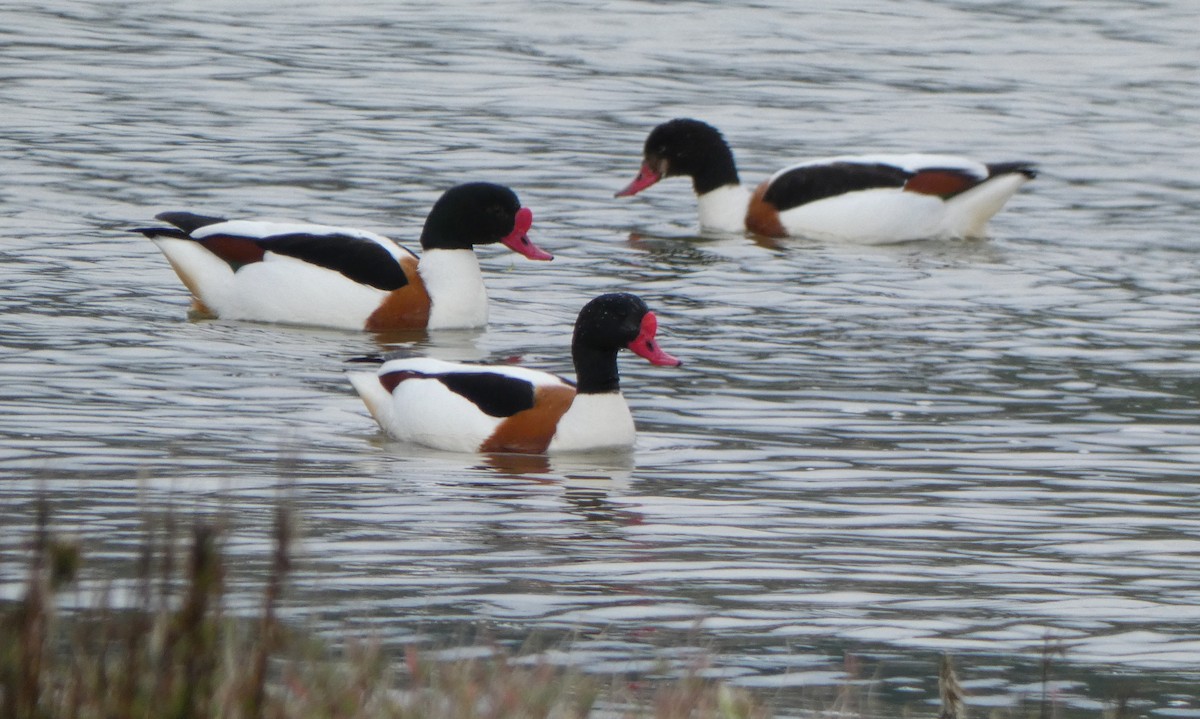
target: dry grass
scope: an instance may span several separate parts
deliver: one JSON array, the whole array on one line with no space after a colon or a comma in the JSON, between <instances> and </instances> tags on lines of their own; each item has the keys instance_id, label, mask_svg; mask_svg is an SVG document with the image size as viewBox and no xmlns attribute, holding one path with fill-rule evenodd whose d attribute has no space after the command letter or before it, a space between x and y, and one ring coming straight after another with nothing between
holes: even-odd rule
<instances>
[{"instance_id":1,"label":"dry grass","mask_svg":"<svg viewBox=\"0 0 1200 719\"><path fill-rule=\"evenodd\" d=\"M289 629L276 618L291 570L295 520L283 503L275 513L273 554L258 610L253 618L226 615L223 528L199 519L185 531L169 512L159 527L146 520L140 550L131 571L133 591L118 610L103 592L91 609L58 612L59 601L76 580L84 557L78 545L51 532L50 509L42 502L28 550L28 569L20 599L0 605L0 716L4 719L540 719L579 717L681 719L765 719L771 713L759 695L701 676L706 667L699 663L681 677L660 680L607 678L555 665L534 656L514 656L494 645L480 658L444 660L437 653L409 647L399 659L390 657L376 643L350 641L335 649L311 633ZM844 685L803 704L799 715L838 719L909 714L909 708L884 707L876 695L881 676L864 677L862 662L847 654ZM987 717L1053 719L1063 711L1048 687L1066 647L1047 641L1041 664L1042 696L1025 697L1008 710L991 709ZM928 711L928 719L965 719L968 698L948 657L943 659L938 676L941 712ZM1116 688L1103 715L1118 719L1132 715L1130 688Z\"/></svg>"},{"instance_id":2,"label":"dry grass","mask_svg":"<svg viewBox=\"0 0 1200 719\"><path fill-rule=\"evenodd\" d=\"M157 530L147 525L136 569L136 606L116 611L106 599L92 610L58 614L55 600L74 582L83 558L78 546L53 535L48 507L42 503L29 554L29 570L23 597L0 613L0 716L10 719L230 719L288 718L373 719L632 717L749 719L769 716L765 707L748 693L693 675L640 688L540 662L518 661L498 650L486 658L441 662L412 647L401 662L389 661L377 645L356 643L336 652L313 636L287 631L276 617L291 565L294 520L284 507L276 512L273 562L256 619L226 617L223 608L225 566L220 527L199 520L180 543L173 517Z\"/></svg>"}]
</instances>

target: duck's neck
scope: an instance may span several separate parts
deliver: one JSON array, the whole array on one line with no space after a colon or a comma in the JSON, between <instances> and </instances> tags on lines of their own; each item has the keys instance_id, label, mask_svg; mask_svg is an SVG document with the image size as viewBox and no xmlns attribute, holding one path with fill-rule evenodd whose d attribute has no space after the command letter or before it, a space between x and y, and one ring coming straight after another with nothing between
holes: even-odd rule
<instances>
[{"instance_id":1,"label":"duck's neck","mask_svg":"<svg viewBox=\"0 0 1200 719\"><path fill-rule=\"evenodd\" d=\"M429 249L424 252L418 264L418 270L426 287L431 303L428 329L481 327L488 323L488 303L477 256L472 249Z\"/></svg>"},{"instance_id":2,"label":"duck's neck","mask_svg":"<svg viewBox=\"0 0 1200 719\"><path fill-rule=\"evenodd\" d=\"M577 390L579 394L599 394L620 392L616 349L600 350L575 343L571 349L576 373Z\"/></svg>"},{"instance_id":3,"label":"duck's neck","mask_svg":"<svg viewBox=\"0 0 1200 719\"><path fill-rule=\"evenodd\" d=\"M745 221L750 201L750 191L737 183L718 187L698 196L698 210L700 226L705 229L726 232L740 232L745 230Z\"/></svg>"},{"instance_id":4,"label":"duck's neck","mask_svg":"<svg viewBox=\"0 0 1200 719\"><path fill-rule=\"evenodd\" d=\"M730 185L741 185L732 151L718 135L710 142L703 143L697 150L697 161L688 165L692 177L693 189L698 196L702 196L715 190Z\"/></svg>"}]
</instances>

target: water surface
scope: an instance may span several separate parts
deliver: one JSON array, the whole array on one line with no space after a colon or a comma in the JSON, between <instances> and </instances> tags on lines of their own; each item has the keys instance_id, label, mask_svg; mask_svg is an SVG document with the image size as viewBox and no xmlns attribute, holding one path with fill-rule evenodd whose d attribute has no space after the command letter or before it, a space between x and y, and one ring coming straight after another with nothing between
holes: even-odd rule
<instances>
[{"instance_id":1,"label":"water surface","mask_svg":"<svg viewBox=\"0 0 1200 719\"><path fill-rule=\"evenodd\" d=\"M361 628L394 645L461 637L465 625L512 642L573 640L555 659L618 672L711 651L711 671L744 685L781 689L784 709L845 679L844 654L881 668L886 696L927 709L938 654L954 653L974 705L1004 707L1041 691L1035 668L1046 649L1062 650L1053 696L1062 706L1094 710L1130 678L1147 714L1195 717L1200 646L1200 517L1196 235L1200 182L1200 44L1188 2L824 3L610 2L196 3L132 1L9 3L0 30L0 152L6 177L0 188L0 485L4 594L16 593L18 550L40 493L51 499L59 525L84 539L92 584L126 572L145 512L215 513L229 523L232 601L251 610L264 576L274 502L287 494L303 518L302 560L289 599L289 615L339 635ZM126 231L165 209L302 219L382 231L413 248L426 210L446 186L480 178L512 185L535 214L534 238L558 259L532 264L500 248L480 251L494 307L489 329L406 338L188 319L185 291L151 243ZM795 159L836 153L925 150L1040 163L1044 171L994 220L988 240L859 247L794 240L769 246L745 237L698 237L690 188L680 179L622 201L611 197L637 170L643 137L655 123L682 114L704 118L724 130L750 183ZM343 377L347 357L400 349L452 359L503 360L569 373L569 324L587 298L612 289L639 292L659 314L665 348L686 361L678 371L623 358L624 387L642 436L629 455L539 460L455 456L384 439Z\"/></svg>"}]
</instances>

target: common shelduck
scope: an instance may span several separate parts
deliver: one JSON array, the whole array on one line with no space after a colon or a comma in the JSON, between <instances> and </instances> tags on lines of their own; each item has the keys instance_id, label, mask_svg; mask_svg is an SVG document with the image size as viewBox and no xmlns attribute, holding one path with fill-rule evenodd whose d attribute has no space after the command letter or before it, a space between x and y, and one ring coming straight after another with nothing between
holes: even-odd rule
<instances>
[{"instance_id":1,"label":"common shelduck","mask_svg":"<svg viewBox=\"0 0 1200 719\"><path fill-rule=\"evenodd\" d=\"M155 217L174 226L135 229L155 242L192 294L194 308L201 314L223 318L371 330L472 328L486 325L488 316L487 296L474 246L498 242L534 261L553 259L528 239L533 214L508 187L483 182L459 185L448 190L433 204L420 237L423 253L421 258L384 236L363 230L312 224L230 220L184 212L164 212Z\"/></svg>"},{"instance_id":2,"label":"common shelduck","mask_svg":"<svg viewBox=\"0 0 1200 719\"><path fill-rule=\"evenodd\" d=\"M577 316L572 343L572 355L576 373L575 383L550 373L514 366L462 364L427 358L390 359L382 364L377 373L350 373L349 378L375 419L387 433L398 439L446 450L466 452L553 453L630 447L636 434L630 410L619 388L617 352L625 347L656 365L678 366L681 362L661 349L656 340L657 319L638 296L625 293L604 294L588 302Z\"/></svg>"},{"instance_id":3,"label":"common shelduck","mask_svg":"<svg viewBox=\"0 0 1200 719\"><path fill-rule=\"evenodd\" d=\"M751 232L770 237L796 236L880 243L932 238L977 237L984 233L987 222L1021 186L1036 175L1036 167L1026 162L985 164L954 156L927 154L840 156L803 162L777 172L752 191L741 185L732 152L717 128L695 119L674 119L655 127L644 144L644 161L638 176L616 196L631 196L669 176L690 176L698 199L701 228L721 232Z\"/></svg>"}]
</instances>

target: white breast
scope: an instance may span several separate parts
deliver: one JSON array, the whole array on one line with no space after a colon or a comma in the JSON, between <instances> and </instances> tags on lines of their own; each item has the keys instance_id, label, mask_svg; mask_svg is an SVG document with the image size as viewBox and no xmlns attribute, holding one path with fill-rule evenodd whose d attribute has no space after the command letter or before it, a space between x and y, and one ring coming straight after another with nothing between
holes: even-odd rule
<instances>
[{"instance_id":1,"label":"white breast","mask_svg":"<svg viewBox=\"0 0 1200 719\"><path fill-rule=\"evenodd\" d=\"M740 233L745 231L745 219L749 205L750 195L749 191L741 185L726 185L699 196L697 200L700 227L704 229L721 232L736 232Z\"/></svg>"},{"instance_id":2,"label":"white breast","mask_svg":"<svg viewBox=\"0 0 1200 719\"><path fill-rule=\"evenodd\" d=\"M424 253L417 268L430 296L431 306L428 329L438 329L471 328L485 326L488 321L488 301L477 256L473 250L456 250L432 249Z\"/></svg>"},{"instance_id":3,"label":"white breast","mask_svg":"<svg viewBox=\"0 0 1200 719\"><path fill-rule=\"evenodd\" d=\"M574 452L604 449L615 449L632 447L636 435L634 422L628 405L620 391L600 394L580 394L576 396L568 412L561 418L554 436L548 448L548 452Z\"/></svg>"}]
</instances>

